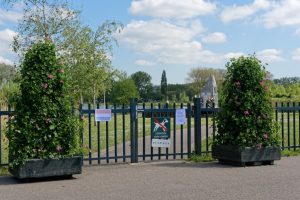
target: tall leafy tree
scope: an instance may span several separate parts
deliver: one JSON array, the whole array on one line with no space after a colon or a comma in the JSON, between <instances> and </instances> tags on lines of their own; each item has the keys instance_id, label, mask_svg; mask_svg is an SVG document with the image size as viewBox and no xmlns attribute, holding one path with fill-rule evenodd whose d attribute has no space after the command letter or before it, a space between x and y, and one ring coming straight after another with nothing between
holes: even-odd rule
<instances>
[{"instance_id":1,"label":"tall leafy tree","mask_svg":"<svg viewBox=\"0 0 300 200\"><path fill-rule=\"evenodd\" d=\"M69 8L68 0L5 0L3 1L11 5L15 3L24 3L23 10L23 17L21 21L19 21L18 28L18 35L14 39L13 47L14 51L22 55L27 48L31 46L38 41L42 41L46 38L53 41L57 45L58 50L62 50L59 44L61 44L63 39L62 34L67 27L79 26L79 12Z\"/></svg>"},{"instance_id":2,"label":"tall leafy tree","mask_svg":"<svg viewBox=\"0 0 300 200\"><path fill-rule=\"evenodd\" d=\"M16 70L14 66L5 64L4 63L0 63L0 88L6 83L12 80L16 74Z\"/></svg>"},{"instance_id":3,"label":"tall leafy tree","mask_svg":"<svg viewBox=\"0 0 300 200\"><path fill-rule=\"evenodd\" d=\"M94 32L90 27L81 25L80 19L80 12L70 8L68 4L69 0L3 0L10 4L24 1L23 20L19 22L18 29L19 35L14 40L13 46L15 51L21 55L29 47L37 41L46 40L51 40L57 48L57 52L61 60L66 67L67 73L70 73L71 83L73 91L73 96L82 101L85 99L89 101L95 101L98 96L105 91L109 90L110 85L108 81L111 75L111 52L114 40L113 33L121 29L121 24L113 21L109 21L102 24Z\"/></svg>"},{"instance_id":4,"label":"tall leafy tree","mask_svg":"<svg viewBox=\"0 0 300 200\"><path fill-rule=\"evenodd\" d=\"M165 70L163 70L161 80L161 93L164 97L166 99L167 97L168 87L166 74Z\"/></svg>"},{"instance_id":5,"label":"tall leafy tree","mask_svg":"<svg viewBox=\"0 0 300 200\"><path fill-rule=\"evenodd\" d=\"M151 98L153 86L151 82L152 77L147 73L145 72L139 71L131 75L131 77L135 83L136 86L138 90L140 98L142 98L144 100L149 100L147 99Z\"/></svg>"},{"instance_id":6,"label":"tall leafy tree","mask_svg":"<svg viewBox=\"0 0 300 200\"><path fill-rule=\"evenodd\" d=\"M130 98L138 98L139 96L137 88L134 82L131 78L121 78L120 80L116 81L113 85L112 90L110 94L110 98L112 102L118 105L120 105L124 104L128 105L130 101Z\"/></svg>"}]
</instances>

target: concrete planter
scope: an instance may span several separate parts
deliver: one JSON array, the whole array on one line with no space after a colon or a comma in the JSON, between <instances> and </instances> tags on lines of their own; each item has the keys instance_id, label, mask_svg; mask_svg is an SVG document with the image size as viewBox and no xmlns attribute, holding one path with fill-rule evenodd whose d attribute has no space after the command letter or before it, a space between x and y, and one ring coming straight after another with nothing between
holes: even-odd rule
<instances>
[{"instance_id":1,"label":"concrete planter","mask_svg":"<svg viewBox=\"0 0 300 200\"><path fill-rule=\"evenodd\" d=\"M275 160L280 160L281 158L281 151L280 147L276 147L274 146L258 148L252 147L247 147L243 148L239 147L222 145L213 145L212 148L212 157L219 160L220 163L225 164L229 164L241 166L250 165L251 165L273 164Z\"/></svg>"},{"instance_id":2,"label":"concrete planter","mask_svg":"<svg viewBox=\"0 0 300 200\"><path fill-rule=\"evenodd\" d=\"M21 166L17 166L13 168L10 168L9 171L12 175L19 179L40 178L48 177L61 176L71 176L74 174L81 174L82 172L82 157L80 156L73 156L75 157L70 157L59 159L34 159L28 160L25 164Z\"/></svg>"}]
</instances>

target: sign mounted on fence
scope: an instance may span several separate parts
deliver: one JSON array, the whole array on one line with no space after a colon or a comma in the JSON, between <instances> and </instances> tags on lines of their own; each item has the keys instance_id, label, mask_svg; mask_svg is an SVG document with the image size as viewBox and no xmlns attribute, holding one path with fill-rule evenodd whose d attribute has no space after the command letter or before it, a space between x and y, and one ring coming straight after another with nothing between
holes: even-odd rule
<instances>
[{"instance_id":1,"label":"sign mounted on fence","mask_svg":"<svg viewBox=\"0 0 300 200\"><path fill-rule=\"evenodd\" d=\"M170 147L170 118L168 117L162 117L158 118L151 118L151 130L152 132L151 136L152 142L152 147Z\"/></svg>"},{"instance_id":2,"label":"sign mounted on fence","mask_svg":"<svg viewBox=\"0 0 300 200\"><path fill-rule=\"evenodd\" d=\"M186 114L185 109L176 109L176 125L184 125L186 122Z\"/></svg>"},{"instance_id":3,"label":"sign mounted on fence","mask_svg":"<svg viewBox=\"0 0 300 200\"><path fill-rule=\"evenodd\" d=\"M111 109L95 109L95 120L96 122L107 121L111 121Z\"/></svg>"}]
</instances>

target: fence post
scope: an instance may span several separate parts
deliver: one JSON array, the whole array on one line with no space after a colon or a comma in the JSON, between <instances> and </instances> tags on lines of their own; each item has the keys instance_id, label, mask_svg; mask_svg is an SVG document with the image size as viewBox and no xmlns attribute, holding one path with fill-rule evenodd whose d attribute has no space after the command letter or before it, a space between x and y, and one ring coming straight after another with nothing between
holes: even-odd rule
<instances>
[{"instance_id":1,"label":"fence post","mask_svg":"<svg viewBox=\"0 0 300 200\"><path fill-rule=\"evenodd\" d=\"M80 135L80 147L83 151L83 125L84 121L83 123L84 118L82 105L80 102L79 109L79 117L80 129L79 127ZM82 166L84 163L84 155L82 150L81 154L82 158Z\"/></svg>"},{"instance_id":2,"label":"fence post","mask_svg":"<svg viewBox=\"0 0 300 200\"><path fill-rule=\"evenodd\" d=\"M197 155L201 155L201 99L199 98L194 98L194 138L195 152Z\"/></svg>"},{"instance_id":3,"label":"fence post","mask_svg":"<svg viewBox=\"0 0 300 200\"><path fill-rule=\"evenodd\" d=\"M134 98L130 99L130 132L131 150L131 163L137 163L138 161L138 149L137 142L138 144L137 123L137 105L136 100L137 99Z\"/></svg>"}]
</instances>

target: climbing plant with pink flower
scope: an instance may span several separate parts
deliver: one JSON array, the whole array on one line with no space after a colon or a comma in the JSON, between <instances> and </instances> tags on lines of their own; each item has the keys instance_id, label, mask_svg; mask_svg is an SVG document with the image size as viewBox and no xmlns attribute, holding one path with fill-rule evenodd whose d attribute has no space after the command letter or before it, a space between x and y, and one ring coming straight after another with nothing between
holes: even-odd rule
<instances>
[{"instance_id":1,"label":"climbing plant with pink flower","mask_svg":"<svg viewBox=\"0 0 300 200\"><path fill-rule=\"evenodd\" d=\"M243 56L235 59L232 59L226 64L227 70L220 101L221 108L216 118L217 123L218 133L215 139L215 143L218 144L230 145L244 147L259 147L279 145L279 137L276 124L273 118L273 110L271 102L269 87L269 82L265 68L261 61L254 56L243 57Z\"/></svg>"},{"instance_id":2,"label":"climbing plant with pink flower","mask_svg":"<svg viewBox=\"0 0 300 200\"><path fill-rule=\"evenodd\" d=\"M29 159L58 158L73 155L78 153L79 145L78 139L79 133L78 129L77 118L74 114L68 93L68 82L67 75L56 57L55 46L50 40L44 42L40 42L32 46L27 52L21 67L21 75L20 86L21 94L17 98L15 105L14 119L9 120L9 124L10 128L7 134L9 141L9 161L12 166L22 164Z\"/></svg>"}]
</instances>

